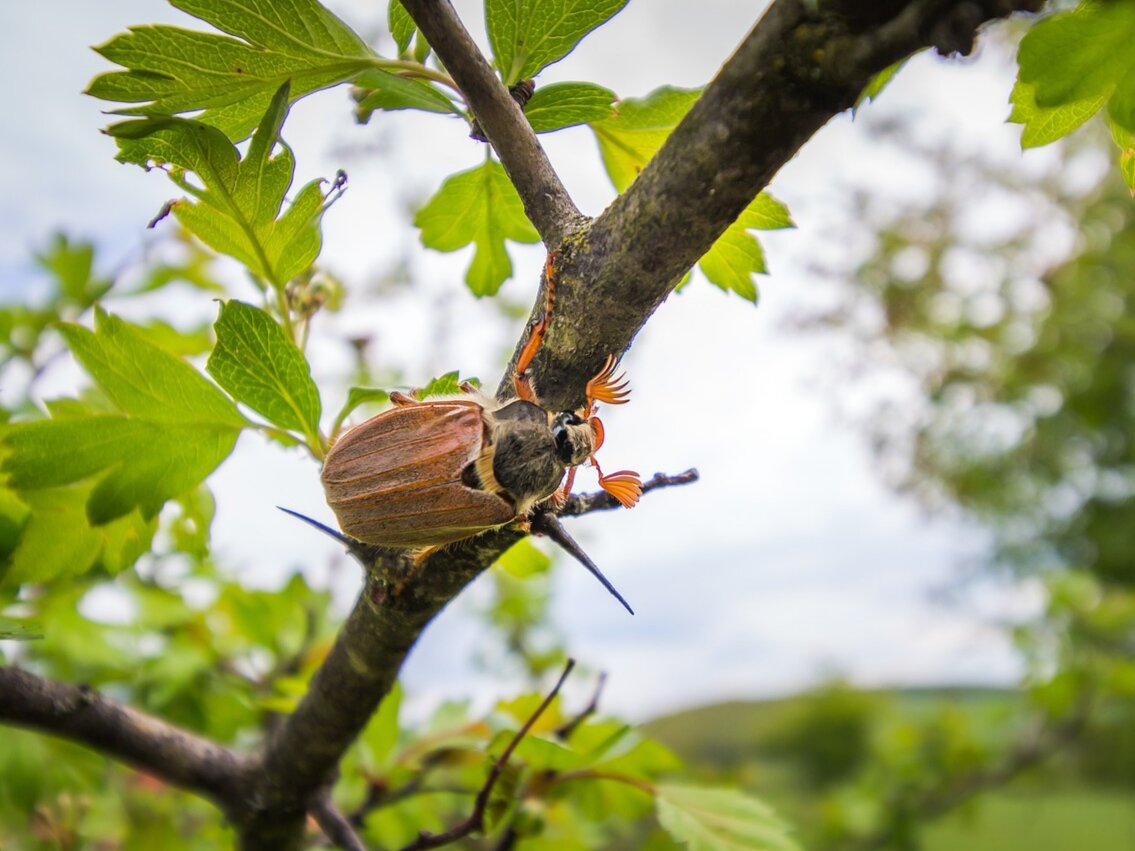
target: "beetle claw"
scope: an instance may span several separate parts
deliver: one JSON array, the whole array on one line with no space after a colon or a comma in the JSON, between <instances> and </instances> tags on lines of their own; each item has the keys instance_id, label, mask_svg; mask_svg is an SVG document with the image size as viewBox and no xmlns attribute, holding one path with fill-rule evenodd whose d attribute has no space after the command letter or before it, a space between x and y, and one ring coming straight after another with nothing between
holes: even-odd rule
<instances>
[{"instance_id":1,"label":"beetle claw","mask_svg":"<svg viewBox=\"0 0 1135 851\"><path fill-rule=\"evenodd\" d=\"M599 482L601 488L616 499L623 507L630 508L637 504L642 494L642 483L637 473L632 471L625 470L606 475L600 475Z\"/></svg>"},{"instance_id":2,"label":"beetle claw","mask_svg":"<svg viewBox=\"0 0 1135 851\"><path fill-rule=\"evenodd\" d=\"M629 400L630 395L629 382L623 373L616 374L620 361L611 353L607 358L603 368L587 383L585 392L588 400L589 408L597 402L603 402L614 405L623 404Z\"/></svg>"}]
</instances>

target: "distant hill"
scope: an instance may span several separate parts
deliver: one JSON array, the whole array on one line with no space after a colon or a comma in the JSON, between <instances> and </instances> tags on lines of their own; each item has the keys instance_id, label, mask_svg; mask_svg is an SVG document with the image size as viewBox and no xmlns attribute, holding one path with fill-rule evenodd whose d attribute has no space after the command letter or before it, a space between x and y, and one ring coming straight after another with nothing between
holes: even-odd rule
<instances>
[{"instance_id":1,"label":"distant hill","mask_svg":"<svg viewBox=\"0 0 1135 851\"><path fill-rule=\"evenodd\" d=\"M975 738L995 746L1019 735L1028 707L1025 696L1013 690L973 686L863 690L837 684L820 692L773 700L727 702L689 709L655 719L642 726L651 736L674 750L705 782L724 782L744 787L769 801L797 826L803 844L810 849L839 848L817 841L825 796L860 771L881 729L944 718L964 726ZM1012 783L942 817L927 828L921 851L1135 851L1135 765L1129 760L1135 732L1124 720L1121 724L1089 732L1079 751L1020 777Z\"/></svg>"}]
</instances>

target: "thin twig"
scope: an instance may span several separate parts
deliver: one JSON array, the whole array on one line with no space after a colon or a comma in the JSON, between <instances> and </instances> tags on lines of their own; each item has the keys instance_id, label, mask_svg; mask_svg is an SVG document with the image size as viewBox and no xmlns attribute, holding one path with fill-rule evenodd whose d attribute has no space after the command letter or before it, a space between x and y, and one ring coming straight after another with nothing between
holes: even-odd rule
<instances>
[{"instance_id":1,"label":"thin twig","mask_svg":"<svg viewBox=\"0 0 1135 851\"><path fill-rule=\"evenodd\" d=\"M317 801L310 812L328 839L333 843L334 847L350 851L367 851L365 846L350 822L332 801L329 794L324 793Z\"/></svg>"},{"instance_id":2,"label":"thin twig","mask_svg":"<svg viewBox=\"0 0 1135 851\"><path fill-rule=\"evenodd\" d=\"M494 786L505 768L513 752L555 698L576 664L573 659L569 659L558 681L534 712L512 738L506 748L495 761L484 784L477 795L472 812L467 818L445 832L437 834L421 833L416 841L404 847L401 851L416 851L443 846L473 833L482 831L484 826L484 817Z\"/></svg>"},{"instance_id":3,"label":"thin twig","mask_svg":"<svg viewBox=\"0 0 1135 851\"><path fill-rule=\"evenodd\" d=\"M601 672L598 676L597 683L589 703L571 719L559 727L555 732L556 737L562 740L567 740L581 723L597 711L601 695L607 681L607 672Z\"/></svg>"},{"instance_id":4,"label":"thin twig","mask_svg":"<svg viewBox=\"0 0 1135 851\"><path fill-rule=\"evenodd\" d=\"M594 493L574 495L570 496L563 507L555 513L560 516L576 516L595 511L615 509L622 505L612 496L604 491ZM661 488L692 483L700 479L697 469L691 468L680 474L672 475L658 473L651 479L643 483L643 494Z\"/></svg>"},{"instance_id":5,"label":"thin twig","mask_svg":"<svg viewBox=\"0 0 1135 851\"><path fill-rule=\"evenodd\" d=\"M34 729L83 744L102 754L121 761L172 784L207 798L229 813L238 812L243 804L248 765L242 756L222 746L117 702L87 687L59 683L13 667L0 667L0 722Z\"/></svg>"},{"instance_id":6,"label":"thin twig","mask_svg":"<svg viewBox=\"0 0 1135 851\"><path fill-rule=\"evenodd\" d=\"M526 213L547 247L553 248L582 226L585 220L555 172L520 107L485 59L448 0L403 0L403 5L460 89L479 126L492 145L522 200Z\"/></svg>"}]
</instances>

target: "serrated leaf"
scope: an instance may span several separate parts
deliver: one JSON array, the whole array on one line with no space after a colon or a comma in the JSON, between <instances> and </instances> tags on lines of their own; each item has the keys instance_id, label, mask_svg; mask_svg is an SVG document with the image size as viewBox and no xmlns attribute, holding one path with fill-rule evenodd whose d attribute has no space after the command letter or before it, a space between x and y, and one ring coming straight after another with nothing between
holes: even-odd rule
<instances>
[{"instance_id":1,"label":"serrated leaf","mask_svg":"<svg viewBox=\"0 0 1135 851\"><path fill-rule=\"evenodd\" d=\"M135 326L140 333L160 348L177 356L188 357L202 354L210 350L213 344L211 328L207 323L183 330L177 328L162 320L154 319Z\"/></svg>"},{"instance_id":2,"label":"serrated leaf","mask_svg":"<svg viewBox=\"0 0 1135 851\"><path fill-rule=\"evenodd\" d=\"M619 101L614 115L601 121L590 122L590 126L596 136L604 165L617 191L624 192L649 160L654 155L700 95L700 90L689 90L663 86L643 98L632 98Z\"/></svg>"},{"instance_id":3,"label":"serrated leaf","mask_svg":"<svg viewBox=\"0 0 1135 851\"><path fill-rule=\"evenodd\" d=\"M451 252L472 244L476 248L465 279L471 291L478 296L494 295L513 271L505 246L506 239L529 244L540 239L525 214L519 197L500 164L494 161L486 161L482 166L449 177L437 192L415 216L414 223L420 230L422 244L439 251Z\"/></svg>"},{"instance_id":4,"label":"serrated leaf","mask_svg":"<svg viewBox=\"0 0 1135 851\"><path fill-rule=\"evenodd\" d=\"M437 113L461 115L461 111L452 100L436 87L425 81L403 77L381 70L372 70L360 75L355 84L362 93L356 108L356 118L364 124L375 109L389 110L414 109Z\"/></svg>"},{"instance_id":5,"label":"serrated leaf","mask_svg":"<svg viewBox=\"0 0 1135 851\"><path fill-rule=\"evenodd\" d=\"M608 174L619 193L626 190L689 110L700 95L700 91L663 87L640 99L628 99L618 102L616 116L589 124L596 136ZM762 248L750 231L793 227L786 206L762 192L740 215L699 262L699 267L710 281L724 290L735 292L750 301L757 301L757 291L752 275L767 272Z\"/></svg>"},{"instance_id":6,"label":"serrated leaf","mask_svg":"<svg viewBox=\"0 0 1135 851\"><path fill-rule=\"evenodd\" d=\"M141 105L117 110L120 115L168 115L200 110L199 121L218 128L234 142L247 136L284 82L290 82L291 101L317 90L348 80L374 64L376 57L359 36L316 0L170 0L174 6L230 35L192 31L166 25L134 27L96 49L103 57L128 70L105 73L94 79L86 92L100 99Z\"/></svg>"},{"instance_id":7,"label":"serrated leaf","mask_svg":"<svg viewBox=\"0 0 1135 851\"><path fill-rule=\"evenodd\" d=\"M288 110L288 85L277 90L267 112L263 116L243 159L222 132L198 121L171 117L153 117L115 124L107 131L119 139L119 160L149 167L154 163L171 167L170 176L179 186L197 199L197 204L186 199L174 203L172 211L182 225L208 246L243 263L253 274L279 288L307 269L316 258L321 246L319 220L328 205L319 179L302 186L281 216L284 200L291 186L294 170L294 157L278 136ZM194 185L184 175L192 171L203 185ZM279 141L280 149L273 157L272 153Z\"/></svg>"},{"instance_id":8,"label":"serrated leaf","mask_svg":"<svg viewBox=\"0 0 1135 851\"><path fill-rule=\"evenodd\" d=\"M320 446L319 421L322 409L318 390L312 378L307 360L295 344L289 340L280 325L262 309L235 300L222 303L219 316L214 326L217 341L206 367L210 375L235 398L283 429L302 433L311 447Z\"/></svg>"},{"instance_id":9,"label":"serrated leaf","mask_svg":"<svg viewBox=\"0 0 1135 851\"><path fill-rule=\"evenodd\" d=\"M906 58L889 66L882 71L874 75L860 94L856 102L854 109L858 110L863 105L876 99L891 81L897 73L906 63Z\"/></svg>"},{"instance_id":10,"label":"serrated leaf","mask_svg":"<svg viewBox=\"0 0 1135 851\"><path fill-rule=\"evenodd\" d=\"M659 823L672 837L693 851L799 851L799 846L788 837L789 828L766 804L735 789L685 786L670 784L661 784L656 787L656 807Z\"/></svg>"},{"instance_id":11,"label":"serrated leaf","mask_svg":"<svg viewBox=\"0 0 1135 851\"><path fill-rule=\"evenodd\" d=\"M1036 104L1034 86L1018 80L1011 93L1012 110L1008 120L1023 125L1021 143L1023 148L1038 147L1058 140L1080 126L1100 110L1107 98L1101 96L1051 107L1041 107Z\"/></svg>"},{"instance_id":12,"label":"serrated leaf","mask_svg":"<svg viewBox=\"0 0 1135 851\"><path fill-rule=\"evenodd\" d=\"M767 273L763 250L751 231L794 227L786 206L766 193L761 193L741 214L700 260L699 267L708 280L723 290L734 292L755 304L758 294L752 275Z\"/></svg>"},{"instance_id":13,"label":"serrated leaf","mask_svg":"<svg viewBox=\"0 0 1135 851\"><path fill-rule=\"evenodd\" d=\"M156 518L147 520L136 510L106 524L92 525L88 519L88 505L95 485L87 482L68 486L31 490L20 494L30 511L17 547L0 563L0 584L14 586L29 582L47 582L64 576L77 576L97 567L116 573L132 565L141 554L148 550L157 526Z\"/></svg>"},{"instance_id":14,"label":"serrated leaf","mask_svg":"<svg viewBox=\"0 0 1135 851\"><path fill-rule=\"evenodd\" d=\"M364 404L383 404L389 400L389 392L376 388L369 388L354 386L349 389L347 399L337 415L332 428L332 435L337 434L343 423L350 414L360 406Z\"/></svg>"},{"instance_id":15,"label":"serrated leaf","mask_svg":"<svg viewBox=\"0 0 1135 851\"><path fill-rule=\"evenodd\" d=\"M478 388L482 385L477 378L462 379L458 371L452 371L432 379L424 386L415 390L413 395L420 400L432 397L450 395L462 394L462 384L469 384Z\"/></svg>"},{"instance_id":16,"label":"serrated leaf","mask_svg":"<svg viewBox=\"0 0 1135 851\"><path fill-rule=\"evenodd\" d=\"M1031 147L1054 141L1077 127L1107 103L1110 119L1135 132L1135 3L1082 3L1075 9L1055 14L1035 24L1022 40L1018 55L1019 75L1011 98L1013 105L1010 121L1025 124L1021 145Z\"/></svg>"},{"instance_id":17,"label":"serrated leaf","mask_svg":"<svg viewBox=\"0 0 1135 851\"><path fill-rule=\"evenodd\" d=\"M231 451L244 421L232 402L190 365L154 345L121 320L97 310L95 332L71 324L60 329L72 351L118 412L79 415L6 425L1 433L4 447L9 450L0 467L8 476L8 484L26 503L30 492L97 479L86 503L86 516L93 525L106 524L139 508L146 519L152 518L166 501L197 486Z\"/></svg>"},{"instance_id":18,"label":"serrated leaf","mask_svg":"<svg viewBox=\"0 0 1135 851\"><path fill-rule=\"evenodd\" d=\"M97 309L94 332L80 325L65 324L60 330L71 351L119 411L141 421L179 425L194 423L230 429L241 429L246 423L231 401L191 365L156 346L140 331L122 319Z\"/></svg>"},{"instance_id":19,"label":"serrated leaf","mask_svg":"<svg viewBox=\"0 0 1135 851\"><path fill-rule=\"evenodd\" d=\"M614 110L612 105L616 98L614 91L591 83L565 82L539 87L523 109L534 131L538 133L549 132L571 126L600 121L613 114Z\"/></svg>"},{"instance_id":20,"label":"serrated leaf","mask_svg":"<svg viewBox=\"0 0 1135 851\"><path fill-rule=\"evenodd\" d=\"M388 25L397 47L397 51L401 55L407 51L416 30L416 25L399 0L390 0L388 10Z\"/></svg>"},{"instance_id":21,"label":"serrated leaf","mask_svg":"<svg viewBox=\"0 0 1135 851\"><path fill-rule=\"evenodd\" d=\"M609 19L626 5L627 0L485 0L486 24L496 66L500 71L506 87L534 75L543 68L561 59L573 50L582 38Z\"/></svg>"}]
</instances>

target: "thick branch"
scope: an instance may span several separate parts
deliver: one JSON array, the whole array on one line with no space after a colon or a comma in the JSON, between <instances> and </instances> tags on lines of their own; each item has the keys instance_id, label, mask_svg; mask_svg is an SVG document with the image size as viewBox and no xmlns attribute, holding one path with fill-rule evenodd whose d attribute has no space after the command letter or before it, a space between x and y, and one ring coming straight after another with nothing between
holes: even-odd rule
<instances>
[{"instance_id":1,"label":"thick branch","mask_svg":"<svg viewBox=\"0 0 1135 851\"><path fill-rule=\"evenodd\" d=\"M448 0L403 0L403 4L462 92L480 127L492 145L521 198L527 215L549 249L559 245L566 237L583 226L585 219L576 207L550 163L521 109L482 55Z\"/></svg>"},{"instance_id":2,"label":"thick branch","mask_svg":"<svg viewBox=\"0 0 1135 851\"><path fill-rule=\"evenodd\" d=\"M646 320L696 262L772 178L831 117L851 107L874 75L921 48L939 45L949 50L967 49L979 24L1019 9L1036 9L1040 0L832 0L826 3L801 0L775 0L632 186L595 220L587 235L562 248L557 280L557 305L548 336L532 369L543 402L552 410L569 410L580 406L584 384L599 369L608 354L623 352ZM537 317L543 306L539 300L532 315Z\"/></svg>"},{"instance_id":3,"label":"thick branch","mask_svg":"<svg viewBox=\"0 0 1135 851\"><path fill-rule=\"evenodd\" d=\"M408 556L390 551L354 552L368 560L366 586L298 707L287 717L267 744L258 768L255 812L241 826L242 848L286 849L298 847L305 814L315 806L320 792L332 779L339 761L393 685L405 658L426 625L461 589L522 536L519 531L503 530L454 544L426 559L412 580L399 592L397 579L413 569Z\"/></svg>"},{"instance_id":4,"label":"thick branch","mask_svg":"<svg viewBox=\"0 0 1135 851\"><path fill-rule=\"evenodd\" d=\"M118 703L89 688L58 683L14 667L0 667L0 722L30 728L77 742L170 783L207 798L232 815L244 808L248 766L242 757L230 750L158 719Z\"/></svg>"}]
</instances>

